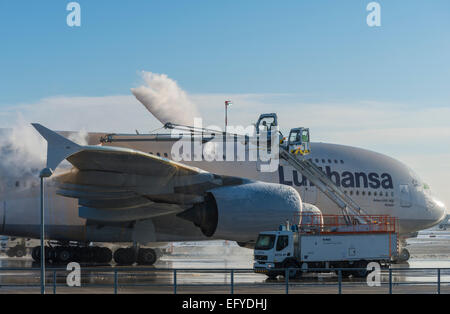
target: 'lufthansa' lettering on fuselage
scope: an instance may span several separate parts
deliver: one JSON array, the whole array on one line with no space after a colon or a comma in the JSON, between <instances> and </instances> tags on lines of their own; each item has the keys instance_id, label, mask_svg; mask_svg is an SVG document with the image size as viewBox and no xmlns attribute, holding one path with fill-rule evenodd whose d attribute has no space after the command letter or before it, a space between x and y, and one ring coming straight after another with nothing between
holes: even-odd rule
<instances>
[{"instance_id":1,"label":"'lufthansa' lettering on fuselage","mask_svg":"<svg viewBox=\"0 0 450 314\"><path fill-rule=\"evenodd\" d=\"M364 172L356 172L344 171L342 172L332 171L331 167L327 166L326 165L325 170L326 175L338 186L345 188L353 188L394 189L392 177L389 173L384 173L380 174L373 172L368 173ZM285 174L285 169L283 166L279 166L278 173L279 171L279 183L292 186L313 186L313 184L307 180L307 178L300 174L295 170L292 170L292 181L287 180Z\"/></svg>"}]
</instances>

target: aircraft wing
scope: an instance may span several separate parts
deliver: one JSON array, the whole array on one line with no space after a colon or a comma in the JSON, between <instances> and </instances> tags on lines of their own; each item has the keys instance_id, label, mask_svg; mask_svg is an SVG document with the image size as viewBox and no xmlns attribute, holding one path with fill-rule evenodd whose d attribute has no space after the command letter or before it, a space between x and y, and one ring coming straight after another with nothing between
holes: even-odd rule
<instances>
[{"instance_id":1,"label":"aircraft wing","mask_svg":"<svg viewBox=\"0 0 450 314\"><path fill-rule=\"evenodd\" d=\"M168 214L179 213L191 208L196 204L203 202L206 191L216 187L243 184L249 180L233 177L221 176L206 172L199 169L146 153L126 148L97 146L81 146L38 124L32 124L48 142L47 165L53 171L64 158L74 166L71 170L58 175L54 175L58 194L67 197L78 199L80 217L99 222L123 222L140 220Z\"/></svg>"}]
</instances>

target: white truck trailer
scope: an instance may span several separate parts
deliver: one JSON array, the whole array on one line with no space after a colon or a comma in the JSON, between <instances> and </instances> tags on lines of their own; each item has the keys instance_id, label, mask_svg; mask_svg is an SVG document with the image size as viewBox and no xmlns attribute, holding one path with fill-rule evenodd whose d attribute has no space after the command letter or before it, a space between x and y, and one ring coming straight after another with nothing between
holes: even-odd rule
<instances>
[{"instance_id":1,"label":"white truck trailer","mask_svg":"<svg viewBox=\"0 0 450 314\"><path fill-rule=\"evenodd\" d=\"M270 278L274 278L279 275L285 275L287 270L289 277L294 278L307 271L319 272L324 271L328 272L333 268L343 268L342 275L347 276L364 277L367 273L367 265L371 262L377 262L382 266L388 265L398 254L398 235L396 231L396 219L388 216L370 216L364 217L368 224L359 224L357 220L353 220L353 224L348 225L347 217L332 215L319 215L315 214L302 217L303 224L291 226L281 226L279 231L269 231L260 233L254 249L254 271L258 273L264 273Z\"/></svg>"}]
</instances>

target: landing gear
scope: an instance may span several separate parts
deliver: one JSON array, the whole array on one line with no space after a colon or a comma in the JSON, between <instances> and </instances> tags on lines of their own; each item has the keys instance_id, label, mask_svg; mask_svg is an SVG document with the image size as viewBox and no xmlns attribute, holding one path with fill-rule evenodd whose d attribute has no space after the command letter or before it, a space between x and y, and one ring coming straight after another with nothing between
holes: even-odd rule
<instances>
[{"instance_id":1,"label":"landing gear","mask_svg":"<svg viewBox=\"0 0 450 314\"><path fill-rule=\"evenodd\" d=\"M406 244L407 246L406 239L400 239L400 243L399 254L392 262L392 263L397 264L407 263L410 258L410 254L409 250L405 248Z\"/></svg>"},{"instance_id":2,"label":"landing gear","mask_svg":"<svg viewBox=\"0 0 450 314\"><path fill-rule=\"evenodd\" d=\"M122 265L131 265L136 262L136 256L135 249L131 248L118 248L114 253L114 260L117 264Z\"/></svg>"},{"instance_id":3,"label":"landing gear","mask_svg":"<svg viewBox=\"0 0 450 314\"><path fill-rule=\"evenodd\" d=\"M18 258L25 256L27 252L27 250L25 247L25 246L20 245L16 245L16 246L9 248L7 252L6 253L8 257L20 257Z\"/></svg>"},{"instance_id":4,"label":"landing gear","mask_svg":"<svg viewBox=\"0 0 450 314\"><path fill-rule=\"evenodd\" d=\"M402 248L398 257L395 261L395 263L399 264L400 263L405 263L409 260L410 256L410 255L409 251L405 248Z\"/></svg>"},{"instance_id":5,"label":"landing gear","mask_svg":"<svg viewBox=\"0 0 450 314\"><path fill-rule=\"evenodd\" d=\"M33 248L31 253L33 261L38 262L40 261L40 246L37 246Z\"/></svg>"},{"instance_id":6,"label":"landing gear","mask_svg":"<svg viewBox=\"0 0 450 314\"><path fill-rule=\"evenodd\" d=\"M157 253L154 249L148 248L149 249L139 248L136 255L136 248L118 248L114 253L114 260L117 264L122 265L131 265L136 262L141 265L152 265L156 262L158 257Z\"/></svg>"},{"instance_id":7,"label":"landing gear","mask_svg":"<svg viewBox=\"0 0 450 314\"><path fill-rule=\"evenodd\" d=\"M157 250L149 248L140 248L136 246L128 248L119 248L113 254L110 249L105 247L89 246L80 247L80 246L61 245L59 246L46 246L45 248L46 262L54 264L67 264L71 262L77 262L83 264L109 264L114 258L114 262L119 265L131 265L135 263L142 265L153 265L157 260L159 256ZM41 261L40 253L40 246L37 246L32 249L31 254L33 260L37 263Z\"/></svg>"},{"instance_id":8,"label":"landing gear","mask_svg":"<svg viewBox=\"0 0 450 314\"><path fill-rule=\"evenodd\" d=\"M153 249L140 249L138 254L138 258L137 262L142 265L153 265L157 260L157 254L155 250Z\"/></svg>"},{"instance_id":9,"label":"landing gear","mask_svg":"<svg viewBox=\"0 0 450 314\"><path fill-rule=\"evenodd\" d=\"M105 247L89 247L67 246L60 246L52 247L46 246L45 249L46 261L55 264L66 264L72 262L77 262L85 264L107 264L111 262L112 258L112 254L111 250ZM40 250L40 246L38 246L33 248L31 253L32 257L35 262L41 262Z\"/></svg>"}]
</instances>

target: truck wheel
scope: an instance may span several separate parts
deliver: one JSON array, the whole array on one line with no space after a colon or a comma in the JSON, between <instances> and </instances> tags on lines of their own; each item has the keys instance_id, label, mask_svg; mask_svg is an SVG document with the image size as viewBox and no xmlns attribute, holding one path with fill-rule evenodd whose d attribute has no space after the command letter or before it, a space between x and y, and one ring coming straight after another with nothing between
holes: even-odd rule
<instances>
[{"instance_id":1,"label":"truck wheel","mask_svg":"<svg viewBox=\"0 0 450 314\"><path fill-rule=\"evenodd\" d=\"M269 272L266 274L269 280L274 280L276 279L278 275L276 273L272 272Z\"/></svg>"},{"instance_id":2,"label":"truck wheel","mask_svg":"<svg viewBox=\"0 0 450 314\"><path fill-rule=\"evenodd\" d=\"M288 269L289 269L288 272L289 279L294 279L298 276L297 275L299 272L298 266L294 261L290 260L286 262L285 263L283 268ZM286 274L286 272L284 272L284 277Z\"/></svg>"},{"instance_id":3,"label":"truck wheel","mask_svg":"<svg viewBox=\"0 0 450 314\"><path fill-rule=\"evenodd\" d=\"M358 262L355 266L359 269L352 272L353 277L358 278L362 278L366 277L368 273L367 268L368 263L364 261L360 261L362 262Z\"/></svg>"}]
</instances>

